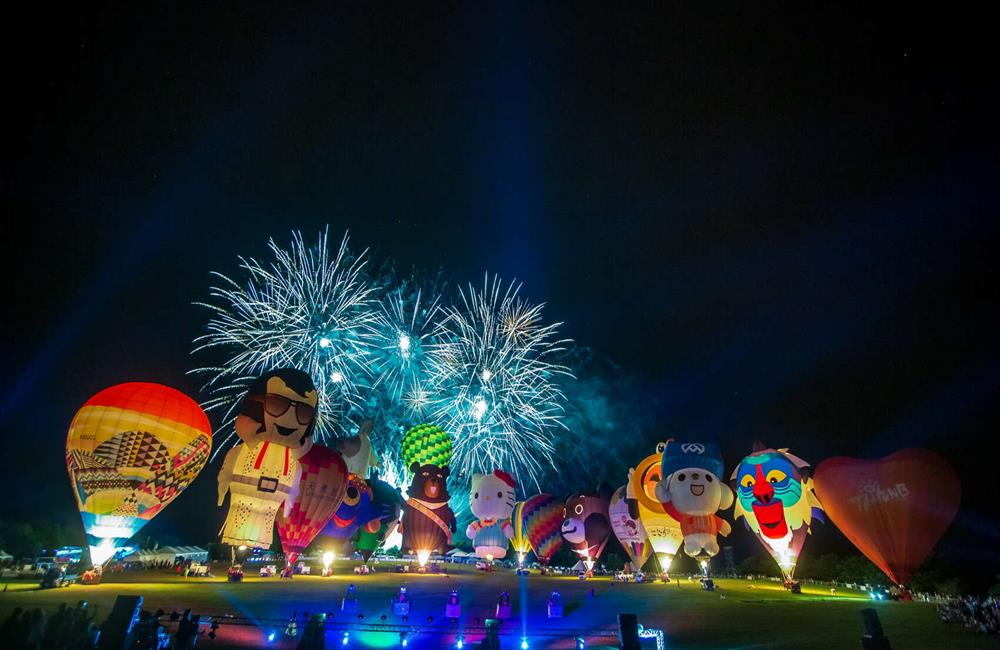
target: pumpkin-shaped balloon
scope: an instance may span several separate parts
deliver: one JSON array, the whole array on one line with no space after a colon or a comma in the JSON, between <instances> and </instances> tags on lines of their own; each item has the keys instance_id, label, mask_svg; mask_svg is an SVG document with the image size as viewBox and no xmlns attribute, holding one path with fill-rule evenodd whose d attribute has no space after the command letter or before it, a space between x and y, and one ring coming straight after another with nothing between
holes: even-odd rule
<instances>
[{"instance_id":1,"label":"pumpkin-shaped balloon","mask_svg":"<svg viewBox=\"0 0 1000 650\"><path fill-rule=\"evenodd\" d=\"M67 468L90 547L92 563L99 565L112 556L118 546L137 532L187 487L204 467L211 449L211 428L207 416L194 400L172 388L154 383L132 382L110 387L91 397L76 414L69 428L66 449Z\"/></svg>"},{"instance_id":2,"label":"pumpkin-shaped balloon","mask_svg":"<svg viewBox=\"0 0 1000 650\"><path fill-rule=\"evenodd\" d=\"M294 564L299 555L313 540L331 518L343 500L347 487L347 466L339 453L321 445L315 444L299 461L300 477L289 498L291 505L286 516L283 509L279 511L276 520L280 540L289 565Z\"/></svg>"}]
</instances>

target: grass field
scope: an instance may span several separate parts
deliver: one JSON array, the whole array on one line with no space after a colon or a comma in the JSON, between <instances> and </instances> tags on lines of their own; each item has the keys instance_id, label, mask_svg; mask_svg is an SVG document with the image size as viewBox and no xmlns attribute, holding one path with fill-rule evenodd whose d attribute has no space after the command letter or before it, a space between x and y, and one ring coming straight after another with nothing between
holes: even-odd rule
<instances>
[{"instance_id":1,"label":"grass field","mask_svg":"<svg viewBox=\"0 0 1000 650\"><path fill-rule=\"evenodd\" d=\"M450 647L464 627L477 627L475 620L494 616L499 591L509 589L514 616L502 626L504 648L519 648L521 634L527 635L531 648L575 648L574 638L580 631L615 630L617 613L637 613L641 625L664 630L667 648L858 648L862 630L859 611L870 606L876 608L893 648L996 648L996 639L978 636L959 626L940 623L931 604L872 601L863 593L804 587L802 595L791 595L775 583L719 579L717 592L706 592L686 578L672 584L620 584L603 577L581 582L574 577L532 575L521 579L505 569L489 574L468 569L450 569L451 576L384 573L356 577L350 564L341 564L333 577L298 576L293 580L248 578L242 583L227 583L223 577L186 580L160 571L108 575L103 585L39 590L34 583L11 581L0 595L0 617L15 607L53 609L60 603L85 599L99 608L98 620L103 620L118 594L142 594L147 610L182 611L187 608L217 617L223 624L215 641L204 637L198 647L295 646L280 633L293 612L332 612L327 647L339 647L343 632L336 628L358 623L357 615L340 612L340 601L348 584L355 583L363 621L369 628L385 623L401 624L402 620L392 615L390 600L405 583L412 599L408 638L410 648ZM381 633L370 630L351 632L349 647L399 647L399 632ZM444 604L452 589L459 589L463 615L456 624L444 617ZM553 588L561 592L566 616L560 620L546 619L546 601ZM588 648L614 644L613 639L589 636ZM226 624L226 615L251 620L253 625ZM465 641L473 643L480 635L466 629ZM276 640L268 644L266 637L274 631Z\"/></svg>"}]
</instances>

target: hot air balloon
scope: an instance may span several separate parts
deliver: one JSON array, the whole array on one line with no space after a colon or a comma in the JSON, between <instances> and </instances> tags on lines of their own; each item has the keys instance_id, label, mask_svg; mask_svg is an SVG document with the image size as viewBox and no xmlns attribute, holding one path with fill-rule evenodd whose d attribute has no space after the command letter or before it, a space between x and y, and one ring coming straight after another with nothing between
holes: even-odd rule
<instances>
[{"instance_id":1,"label":"hot air balloon","mask_svg":"<svg viewBox=\"0 0 1000 650\"><path fill-rule=\"evenodd\" d=\"M415 463L421 466L426 465L431 465L441 468L446 467L450 462L452 454L452 440L448 432L438 426L429 424L423 424L412 427L405 432L401 444L402 457L406 467L411 467Z\"/></svg>"},{"instance_id":2,"label":"hot air balloon","mask_svg":"<svg viewBox=\"0 0 1000 650\"><path fill-rule=\"evenodd\" d=\"M560 548L563 542L561 528L565 515L565 503L552 495L543 493L531 497L525 501L521 511L520 521L525 534L536 557L543 567L543 573L554 555Z\"/></svg>"},{"instance_id":3,"label":"hot air balloon","mask_svg":"<svg viewBox=\"0 0 1000 650\"><path fill-rule=\"evenodd\" d=\"M526 554L531 550L531 545L524 526L523 517L523 512L526 502L522 501L516 503L511 516L511 523L513 527L513 534L510 540L510 543L513 550L517 554L519 567L523 565Z\"/></svg>"},{"instance_id":4,"label":"hot air balloon","mask_svg":"<svg viewBox=\"0 0 1000 650\"><path fill-rule=\"evenodd\" d=\"M223 543L263 548L271 546L275 517L278 509L284 502L287 515L292 505L287 499L294 487L298 469L298 459L306 454L312 446L312 433L316 416L317 393L310 377L304 372L293 369L278 369L264 375L252 383L235 419L235 431L242 441L227 452L218 479L218 505L222 506L227 492L231 494L229 511L221 533Z\"/></svg>"},{"instance_id":5,"label":"hot air balloon","mask_svg":"<svg viewBox=\"0 0 1000 650\"><path fill-rule=\"evenodd\" d=\"M99 566L112 556L120 545L137 532L190 484L205 465L211 449L211 428L208 418L195 401L175 389L153 383L123 383L103 390L91 397L75 415L68 431L66 450L67 468L87 536L93 564Z\"/></svg>"},{"instance_id":6,"label":"hot air balloon","mask_svg":"<svg viewBox=\"0 0 1000 650\"><path fill-rule=\"evenodd\" d=\"M736 492L735 518L743 517L748 529L753 532L779 565L786 582L792 582L796 565L813 519L822 509L807 475L809 463L783 449L761 448L743 459L731 476Z\"/></svg>"},{"instance_id":7,"label":"hot air balloon","mask_svg":"<svg viewBox=\"0 0 1000 650\"><path fill-rule=\"evenodd\" d=\"M403 551L415 553L421 566L425 564L432 552L445 553L451 548L452 535L456 530L456 522L454 514L448 504L449 496L446 483L449 473L448 468L414 462L409 468L414 477L408 490L408 498L404 507L401 525Z\"/></svg>"},{"instance_id":8,"label":"hot air balloon","mask_svg":"<svg viewBox=\"0 0 1000 650\"><path fill-rule=\"evenodd\" d=\"M958 511L961 488L958 476L946 460L934 452L920 449L905 449L878 460L863 460L844 457L831 458L819 464L814 474L814 486L826 513L852 543L896 584L905 585L949 526Z\"/></svg>"},{"instance_id":9,"label":"hot air balloon","mask_svg":"<svg viewBox=\"0 0 1000 650\"><path fill-rule=\"evenodd\" d=\"M687 555L698 558L710 558L720 551L716 535L728 535L731 531L731 525L715 513L731 506L735 498L732 490L722 482L723 462L717 445L712 443L682 442L668 441L661 460L661 479L655 490L657 498L662 504L667 514L679 521L684 539L684 550Z\"/></svg>"},{"instance_id":10,"label":"hot air balloon","mask_svg":"<svg viewBox=\"0 0 1000 650\"><path fill-rule=\"evenodd\" d=\"M380 463L378 458L374 452L370 439L370 435L373 428L373 421L369 419L360 424L358 435L347 438L341 438L336 441L336 448L342 455L349 471L363 478L367 478L370 467L378 467Z\"/></svg>"},{"instance_id":11,"label":"hot air balloon","mask_svg":"<svg viewBox=\"0 0 1000 650\"><path fill-rule=\"evenodd\" d=\"M648 538L641 522L629 513L629 505L626 499L627 486L621 486L612 495L608 510L608 514L612 530L628 555L635 570L640 570L650 556L652 550Z\"/></svg>"},{"instance_id":12,"label":"hot air balloon","mask_svg":"<svg viewBox=\"0 0 1000 650\"><path fill-rule=\"evenodd\" d=\"M349 556L350 541L360 529L377 516L375 509L372 504L373 493L371 488L366 481L356 474L348 474L345 494L340 504L322 531L324 542L328 541L339 556Z\"/></svg>"},{"instance_id":13,"label":"hot air balloon","mask_svg":"<svg viewBox=\"0 0 1000 650\"><path fill-rule=\"evenodd\" d=\"M513 534L513 528L510 519L515 503L515 481L509 474L501 470L496 470L490 474L473 474L470 492L470 509L477 520L470 523L466 532L467 537L472 540L477 557L492 560L505 558L509 539Z\"/></svg>"},{"instance_id":14,"label":"hot air balloon","mask_svg":"<svg viewBox=\"0 0 1000 650\"><path fill-rule=\"evenodd\" d=\"M563 537L587 568L591 570L603 551L611 534L611 529L608 514L610 492L603 487L594 493L584 493L571 495L567 500L565 506L565 516L561 530Z\"/></svg>"},{"instance_id":15,"label":"hot air balloon","mask_svg":"<svg viewBox=\"0 0 1000 650\"><path fill-rule=\"evenodd\" d=\"M377 478L367 480L373 495L373 510L377 516L372 519L359 529L355 536L354 547L362 556L366 563L373 554L398 527L404 501L398 490L394 488L388 483Z\"/></svg>"},{"instance_id":16,"label":"hot air balloon","mask_svg":"<svg viewBox=\"0 0 1000 650\"><path fill-rule=\"evenodd\" d=\"M287 515L280 511L276 520L279 537L289 566L293 565L301 552L309 545L333 515L343 500L347 487L347 469L344 461L339 453L321 445L315 444L299 461L300 477L289 498L291 505Z\"/></svg>"},{"instance_id":17,"label":"hot air balloon","mask_svg":"<svg viewBox=\"0 0 1000 650\"><path fill-rule=\"evenodd\" d=\"M678 521L667 514L663 506L655 496L655 489L660 480L662 452L667 443L659 443L656 448L656 452L645 458L633 469L629 470L629 481L626 493L626 501L629 506L629 514L633 517L637 517L645 530L651 547L662 572L667 573L674 557L683 542L683 535Z\"/></svg>"}]
</instances>

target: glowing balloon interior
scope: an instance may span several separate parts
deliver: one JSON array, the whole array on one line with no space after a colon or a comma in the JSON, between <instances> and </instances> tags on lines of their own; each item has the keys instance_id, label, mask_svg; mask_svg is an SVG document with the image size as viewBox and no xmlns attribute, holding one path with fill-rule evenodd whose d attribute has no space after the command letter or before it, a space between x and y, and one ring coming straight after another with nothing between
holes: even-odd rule
<instances>
[{"instance_id":1,"label":"glowing balloon interior","mask_svg":"<svg viewBox=\"0 0 1000 650\"><path fill-rule=\"evenodd\" d=\"M119 545L132 536L182 492L195 478L207 462L211 447L211 428L208 418L195 401L174 389L154 383L133 382L116 385L101 391L89 399L76 414L69 428L66 447L67 468L91 550L92 563L99 565L112 556Z\"/></svg>"},{"instance_id":2,"label":"glowing balloon interior","mask_svg":"<svg viewBox=\"0 0 1000 650\"><path fill-rule=\"evenodd\" d=\"M735 518L743 517L748 529L754 534L779 565L785 580L793 579L796 565L814 517L818 516L822 509L807 475L808 463L784 450L762 449L751 454L743 459L732 475L736 488Z\"/></svg>"},{"instance_id":3,"label":"glowing balloon interior","mask_svg":"<svg viewBox=\"0 0 1000 650\"><path fill-rule=\"evenodd\" d=\"M958 476L946 460L936 453L919 449L905 449L878 460L862 460L843 457L831 458L819 464L814 475L815 488L827 514L850 541L895 583L905 585L952 522L958 511L961 489Z\"/></svg>"}]
</instances>

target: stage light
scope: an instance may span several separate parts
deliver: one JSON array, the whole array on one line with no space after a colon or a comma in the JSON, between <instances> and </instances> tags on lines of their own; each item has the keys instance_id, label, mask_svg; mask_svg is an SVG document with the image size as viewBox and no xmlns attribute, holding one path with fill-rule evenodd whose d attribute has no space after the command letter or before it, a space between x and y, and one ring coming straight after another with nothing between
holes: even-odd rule
<instances>
[{"instance_id":1,"label":"stage light","mask_svg":"<svg viewBox=\"0 0 1000 650\"><path fill-rule=\"evenodd\" d=\"M346 646L349 642L349 632L344 631L342 639L342 645Z\"/></svg>"},{"instance_id":2,"label":"stage light","mask_svg":"<svg viewBox=\"0 0 1000 650\"><path fill-rule=\"evenodd\" d=\"M585 639L582 637L577 637L576 640L576 646L577 650L584 650L585 646Z\"/></svg>"},{"instance_id":3,"label":"stage light","mask_svg":"<svg viewBox=\"0 0 1000 650\"><path fill-rule=\"evenodd\" d=\"M401 647L406 647L408 646L408 642L407 633L405 632L401 632L400 635L400 643Z\"/></svg>"},{"instance_id":4,"label":"stage light","mask_svg":"<svg viewBox=\"0 0 1000 650\"><path fill-rule=\"evenodd\" d=\"M464 647L464 640L462 636L459 636L456 641L455 646L458 650L462 650Z\"/></svg>"},{"instance_id":5,"label":"stage light","mask_svg":"<svg viewBox=\"0 0 1000 650\"><path fill-rule=\"evenodd\" d=\"M273 642L275 638L275 634L276 633L272 632L268 634L267 638L268 642Z\"/></svg>"},{"instance_id":6,"label":"stage light","mask_svg":"<svg viewBox=\"0 0 1000 650\"><path fill-rule=\"evenodd\" d=\"M521 650L528 650L529 646L528 641L526 637L522 637L520 646Z\"/></svg>"}]
</instances>

